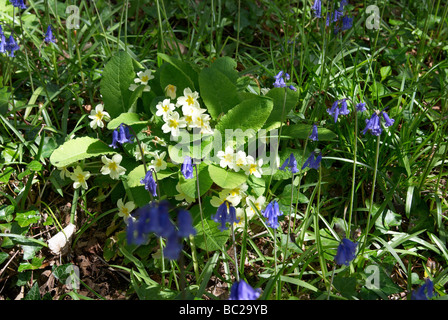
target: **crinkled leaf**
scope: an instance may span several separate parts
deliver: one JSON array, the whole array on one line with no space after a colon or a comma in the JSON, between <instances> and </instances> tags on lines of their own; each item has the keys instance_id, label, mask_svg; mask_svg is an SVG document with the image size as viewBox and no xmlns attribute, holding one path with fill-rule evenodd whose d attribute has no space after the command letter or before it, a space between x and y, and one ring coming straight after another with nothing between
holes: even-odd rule
<instances>
[{"instance_id":1,"label":"crinkled leaf","mask_svg":"<svg viewBox=\"0 0 448 320\"><path fill-rule=\"evenodd\" d=\"M121 113L129 111L132 106L131 98L133 94L129 89L130 84L134 83L134 79L136 76L132 60L128 53L121 51L110 59L105 66L102 79L100 83L100 90L103 100L105 110L109 113L112 118L118 117Z\"/></svg>"}]
</instances>

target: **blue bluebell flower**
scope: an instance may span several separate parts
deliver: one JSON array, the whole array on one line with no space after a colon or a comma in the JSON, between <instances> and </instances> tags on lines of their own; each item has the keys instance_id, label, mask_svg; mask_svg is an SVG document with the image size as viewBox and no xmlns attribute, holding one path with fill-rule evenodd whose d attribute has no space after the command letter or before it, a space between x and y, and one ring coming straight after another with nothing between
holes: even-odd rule
<instances>
[{"instance_id":1,"label":"blue bluebell flower","mask_svg":"<svg viewBox=\"0 0 448 320\"><path fill-rule=\"evenodd\" d=\"M347 107L347 98L345 98L340 100L339 100L341 104L340 111L339 109L339 114L344 115L348 115L350 112Z\"/></svg>"},{"instance_id":2,"label":"blue bluebell flower","mask_svg":"<svg viewBox=\"0 0 448 320\"><path fill-rule=\"evenodd\" d=\"M6 47L6 41L5 36L2 32L0 35L0 53L5 53L7 52Z\"/></svg>"},{"instance_id":3,"label":"blue bluebell flower","mask_svg":"<svg viewBox=\"0 0 448 320\"><path fill-rule=\"evenodd\" d=\"M211 217L212 220L221 224L219 227L220 231L223 231L227 229L226 223L238 223L240 219L236 217L236 209L231 205L229 201L225 200L218 208L216 214Z\"/></svg>"},{"instance_id":4,"label":"blue bluebell flower","mask_svg":"<svg viewBox=\"0 0 448 320\"><path fill-rule=\"evenodd\" d=\"M342 19L342 31L347 30L351 28L353 24L353 18L346 16L345 15Z\"/></svg>"},{"instance_id":5,"label":"blue bluebell flower","mask_svg":"<svg viewBox=\"0 0 448 320\"><path fill-rule=\"evenodd\" d=\"M177 220L178 229L170 218L168 201L158 202L152 202L136 210L127 222L127 243L140 245L145 243L151 233L166 239L166 245L164 249L164 257L177 260L182 250L182 238L193 235L197 232L192 226L192 218L188 211L183 209L179 210Z\"/></svg>"},{"instance_id":6,"label":"blue bluebell flower","mask_svg":"<svg viewBox=\"0 0 448 320\"><path fill-rule=\"evenodd\" d=\"M238 281L240 282L235 282L232 286L231 288L229 300L254 300L258 299L261 293L260 289L254 289L248 284L243 280Z\"/></svg>"},{"instance_id":7,"label":"blue bluebell flower","mask_svg":"<svg viewBox=\"0 0 448 320\"><path fill-rule=\"evenodd\" d=\"M27 8L23 0L10 0L11 4L15 7L22 9L27 9Z\"/></svg>"},{"instance_id":8,"label":"blue bluebell flower","mask_svg":"<svg viewBox=\"0 0 448 320\"><path fill-rule=\"evenodd\" d=\"M126 235L128 244L134 244L139 245L143 244L146 240L145 233L141 232L138 228L140 226L138 223L133 217L129 217L127 221Z\"/></svg>"},{"instance_id":9,"label":"blue bluebell flower","mask_svg":"<svg viewBox=\"0 0 448 320\"><path fill-rule=\"evenodd\" d=\"M262 215L267 219L267 223L269 227L276 229L279 225L278 220L278 216L284 215L283 214L283 212L279 210L279 205L277 201L273 200L267 205L265 209L261 211Z\"/></svg>"},{"instance_id":10,"label":"blue bluebell flower","mask_svg":"<svg viewBox=\"0 0 448 320\"><path fill-rule=\"evenodd\" d=\"M327 109L327 113L334 117L334 121L336 124L339 115L348 115L350 112L347 107L347 98L343 98L335 101L330 109ZM338 108L338 107L340 103L342 107Z\"/></svg>"},{"instance_id":11,"label":"blue bluebell flower","mask_svg":"<svg viewBox=\"0 0 448 320\"><path fill-rule=\"evenodd\" d=\"M356 253L357 243L355 243L346 238L343 238L337 249L337 252L334 258L336 263L340 265L344 264L344 265L348 266L351 261L356 257Z\"/></svg>"},{"instance_id":12,"label":"blue bluebell flower","mask_svg":"<svg viewBox=\"0 0 448 320\"><path fill-rule=\"evenodd\" d=\"M275 81L273 85L275 87L286 87L285 78L283 76L284 72L282 71L281 71L276 75L274 77ZM286 72L285 77L287 78L286 80L290 79L289 78L289 74L287 73Z\"/></svg>"},{"instance_id":13,"label":"blue bluebell flower","mask_svg":"<svg viewBox=\"0 0 448 320\"><path fill-rule=\"evenodd\" d=\"M385 126L387 127L392 126L395 120L390 118L386 112L384 111L381 112L381 113L385 121Z\"/></svg>"},{"instance_id":14,"label":"blue bluebell flower","mask_svg":"<svg viewBox=\"0 0 448 320\"><path fill-rule=\"evenodd\" d=\"M411 300L427 300L431 299L434 295L434 285L432 281L428 278L427 278L422 286L415 291L413 291L411 296Z\"/></svg>"},{"instance_id":15,"label":"blue bluebell flower","mask_svg":"<svg viewBox=\"0 0 448 320\"><path fill-rule=\"evenodd\" d=\"M122 123L113 131L112 136L112 142L109 146L115 148L113 149L119 148L117 144L121 144L121 145L127 142L129 143L133 143L133 136L130 132L130 130L127 126Z\"/></svg>"},{"instance_id":16,"label":"blue bluebell flower","mask_svg":"<svg viewBox=\"0 0 448 320\"><path fill-rule=\"evenodd\" d=\"M336 9L333 14L333 22L335 22L339 21L340 18L343 17L343 11L338 9Z\"/></svg>"},{"instance_id":17,"label":"blue bluebell flower","mask_svg":"<svg viewBox=\"0 0 448 320\"><path fill-rule=\"evenodd\" d=\"M19 45L18 45L14 39L13 35L10 35L9 39L6 42L5 49L10 52L10 57L15 57L15 56L14 52L20 49Z\"/></svg>"},{"instance_id":18,"label":"blue bluebell flower","mask_svg":"<svg viewBox=\"0 0 448 320\"><path fill-rule=\"evenodd\" d=\"M163 251L164 256L168 259L173 260L177 260L182 250L182 245L180 239L177 235L176 233L171 233L166 239L166 245Z\"/></svg>"},{"instance_id":19,"label":"blue bluebell flower","mask_svg":"<svg viewBox=\"0 0 448 320\"><path fill-rule=\"evenodd\" d=\"M318 141L318 130L317 125L313 125L313 127L311 135L309 137L310 140L314 141Z\"/></svg>"},{"instance_id":20,"label":"blue bluebell flower","mask_svg":"<svg viewBox=\"0 0 448 320\"><path fill-rule=\"evenodd\" d=\"M321 0L315 0L313 6L312 5L312 10L314 10L314 16L317 18L321 18Z\"/></svg>"},{"instance_id":21,"label":"blue bluebell flower","mask_svg":"<svg viewBox=\"0 0 448 320\"><path fill-rule=\"evenodd\" d=\"M286 82L290 80L290 76L288 73L284 73L284 71L280 71L277 75L274 76L275 81L273 84L274 87L278 88L282 88L286 87L294 91L298 90L292 85L287 85Z\"/></svg>"},{"instance_id":22,"label":"blue bluebell flower","mask_svg":"<svg viewBox=\"0 0 448 320\"><path fill-rule=\"evenodd\" d=\"M305 162L302 167L302 170L306 168L307 167L318 170L319 168L322 157L322 154L320 153L316 156L315 152L312 152L311 154Z\"/></svg>"},{"instance_id":23,"label":"blue bluebell flower","mask_svg":"<svg viewBox=\"0 0 448 320\"><path fill-rule=\"evenodd\" d=\"M52 26L50 25L48 25L47 30L45 34L44 41L47 43L55 43L55 39L53 35L52 28Z\"/></svg>"},{"instance_id":24,"label":"blue bluebell flower","mask_svg":"<svg viewBox=\"0 0 448 320\"><path fill-rule=\"evenodd\" d=\"M358 113L359 112L363 112L367 110L365 106L366 106L366 103L358 103L355 107Z\"/></svg>"},{"instance_id":25,"label":"blue bluebell flower","mask_svg":"<svg viewBox=\"0 0 448 320\"><path fill-rule=\"evenodd\" d=\"M184 161L181 167L181 171L185 179L189 179L193 178L193 171L192 158L188 156L184 158Z\"/></svg>"},{"instance_id":26,"label":"blue bluebell flower","mask_svg":"<svg viewBox=\"0 0 448 320\"><path fill-rule=\"evenodd\" d=\"M191 235L195 235L196 231L192 225L192 220L193 222L191 215L189 211L182 209L180 210L179 210L177 218L178 234L179 237L188 237Z\"/></svg>"},{"instance_id":27,"label":"blue bluebell flower","mask_svg":"<svg viewBox=\"0 0 448 320\"><path fill-rule=\"evenodd\" d=\"M146 190L150 192L154 197L157 196L157 185L153 177L152 170L148 170L145 175L145 177L139 182L142 184L144 184Z\"/></svg>"},{"instance_id":28,"label":"blue bluebell flower","mask_svg":"<svg viewBox=\"0 0 448 320\"><path fill-rule=\"evenodd\" d=\"M380 123L380 119L377 113L375 112L374 112L371 117L370 119L366 119L366 126L364 130L361 132L365 135L367 131L370 131L372 135L378 136L382 133L382 129Z\"/></svg>"},{"instance_id":29,"label":"blue bluebell flower","mask_svg":"<svg viewBox=\"0 0 448 320\"><path fill-rule=\"evenodd\" d=\"M286 167L288 167L292 173L296 173L300 171L297 168L297 162L292 152L290 155L284 162L280 168L280 170L284 171Z\"/></svg>"}]
</instances>

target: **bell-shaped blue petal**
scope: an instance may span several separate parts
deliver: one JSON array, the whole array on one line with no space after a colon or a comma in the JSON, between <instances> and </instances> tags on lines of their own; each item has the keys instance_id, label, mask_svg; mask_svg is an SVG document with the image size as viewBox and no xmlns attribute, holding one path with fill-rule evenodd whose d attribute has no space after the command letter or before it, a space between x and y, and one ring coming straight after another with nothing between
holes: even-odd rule
<instances>
[{"instance_id":1,"label":"bell-shaped blue petal","mask_svg":"<svg viewBox=\"0 0 448 320\"><path fill-rule=\"evenodd\" d=\"M185 179L189 179L193 178L193 171L192 158L188 156L186 157L185 157L184 161L181 167L181 171Z\"/></svg>"},{"instance_id":2,"label":"bell-shaped blue petal","mask_svg":"<svg viewBox=\"0 0 448 320\"><path fill-rule=\"evenodd\" d=\"M340 265L344 264L344 265L348 266L351 261L356 257L356 253L357 243L355 243L346 238L343 238L337 249L337 252L334 258L336 263Z\"/></svg>"},{"instance_id":3,"label":"bell-shaped blue petal","mask_svg":"<svg viewBox=\"0 0 448 320\"><path fill-rule=\"evenodd\" d=\"M153 196L157 196L157 185L153 177L152 170L148 170L145 175L145 177L139 182L142 184L144 184L146 190L150 192Z\"/></svg>"},{"instance_id":4,"label":"bell-shaped blue petal","mask_svg":"<svg viewBox=\"0 0 448 320\"><path fill-rule=\"evenodd\" d=\"M187 237L191 235L195 235L196 231L192 225L192 218L190 212L186 210L182 209L178 212L177 220L178 232L178 236L182 238Z\"/></svg>"},{"instance_id":5,"label":"bell-shaped blue petal","mask_svg":"<svg viewBox=\"0 0 448 320\"><path fill-rule=\"evenodd\" d=\"M313 127L311 135L309 137L310 140L314 141L318 141L318 130L317 125L313 125Z\"/></svg>"},{"instance_id":6,"label":"bell-shaped blue petal","mask_svg":"<svg viewBox=\"0 0 448 320\"><path fill-rule=\"evenodd\" d=\"M261 293L259 289L254 289L248 284L243 280L238 281L240 282L236 282L232 285L229 300L257 300Z\"/></svg>"},{"instance_id":7,"label":"bell-shaped blue petal","mask_svg":"<svg viewBox=\"0 0 448 320\"><path fill-rule=\"evenodd\" d=\"M385 121L385 126L387 127L392 126L395 120L390 118L386 112L384 111L381 113Z\"/></svg>"}]
</instances>

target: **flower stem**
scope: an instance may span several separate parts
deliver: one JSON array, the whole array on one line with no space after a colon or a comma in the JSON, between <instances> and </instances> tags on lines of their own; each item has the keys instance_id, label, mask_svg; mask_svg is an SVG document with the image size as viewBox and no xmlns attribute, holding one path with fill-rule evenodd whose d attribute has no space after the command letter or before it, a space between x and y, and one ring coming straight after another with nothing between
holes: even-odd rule
<instances>
[{"instance_id":1,"label":"flower stem","mask_svg":"<svg viewBox=\"0 0 448 320\"><path fill-rule=\"evenodd\" d=\"M231 231L233 243L234 251L235 266L236 272L236 280L238 283L240 279L239 274L239 266L237 256L236 244L235 239L234 224L235 223L231 222Z\"/></svg>"},{"instance_id":2,"label":"flower stem","mask_svg":"<svg viewBox=\"0 0 448 320\"><path fill-rule=\"evenodd\" d=\"M207 238L205 234L206 233L204 225L203 211L202 208L200 193L199 179L198 172L197 164L194 164L195 171L196 177L196 185L198 198L198 202L200 213L202 226L203 232L204 242L208 260L209 258L209 252L207 244Z\"/></svg>"},{"instance_id":3,"label":"flower stem","mask_svg":"<svg viewBox=\"0 0 448 320\"><path fill-rule=\"evenodd\" d=\"M351 194L350 205L348 221L347 232L347 237L350 237L351 231L351 223L353 210L354 202L355 180L356 175L357 159L357 138L358 130L357 111L355 106L354 110L355 116L355 128L354 133L355 131L354 140L354 157L353 155L354 160L352 174L352 179Z\"/></svg>"},{"instance_id":4,"label":"flower stem","mask_svg":"<svg viewBox=\"0 0 448 320\"><path fill-rule=\"evenodd\" d=\"M374 170L373 175L373 180L371 194L370 201L370 205L368 214L364 240L362 244L362 248L360 250L360 255L363 255L365 247L367 242L367 238L370 228L370 222L373 208L374 194L376 182L378 165L379 153L380 140L380 136L377 136L376 155Z\"/></svg>"}]
</instances>

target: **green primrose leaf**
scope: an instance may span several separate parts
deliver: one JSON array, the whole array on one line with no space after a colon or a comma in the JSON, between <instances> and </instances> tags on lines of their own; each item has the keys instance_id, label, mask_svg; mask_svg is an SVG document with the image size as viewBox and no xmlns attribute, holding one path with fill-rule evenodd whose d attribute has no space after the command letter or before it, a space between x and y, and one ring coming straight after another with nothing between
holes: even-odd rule
<instances>
[{"instance_id":1,"label":"green primrose leaf","mask_svg":"<svg viewBox=\"0 0 448 320\"><path fill-rule=\"evenodd\" d=\"M127 52L122 51L111 58L104 68L103 77L100 83L100 91L103 98L104 106L105 110L109 113L112 118L118 117L121 113L126 112L131 109L132 105L130 102L133 92L129 88L130 84L134 83L133 81L136 76L133 65L132 59Z\"/></svg>"},{"instance_id":2,"label":"green primrose leaf","mask_svg":"<svg viewBox=\"0 0 448 320\"><path fill-rule=\"evenodd\" d=\"M101 155L112 154L116 153L113 148L110 147L106 144L98 139L93 138L89 137L82 137L66 141L65 143L60 146L51 154L50 159L51 164L57 167L62 167L70 165L78 161L92 157Z\"/></svg>"}]
</instances>

